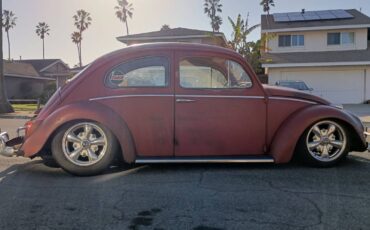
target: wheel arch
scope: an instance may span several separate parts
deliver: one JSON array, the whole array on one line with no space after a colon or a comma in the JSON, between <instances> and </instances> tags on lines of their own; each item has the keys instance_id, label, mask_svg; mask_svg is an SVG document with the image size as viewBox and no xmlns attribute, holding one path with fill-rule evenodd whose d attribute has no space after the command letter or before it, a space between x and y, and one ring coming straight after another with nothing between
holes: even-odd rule
<instances>
[{"instance_id":1,"label":"wheel arch","mask_svg":"<svg viewBox=\"0 0 370 230\"><path fill-rule=\"evenodd\" d=\"M92 121L100 123L107 127L115 136L122 151L123 158L126 162L130 163L134 162L135 158L136 158L134 141L126 122L116 113L108 107L96 102L81 102L63 106L51 114L44 120L40 124L40 125L25 141L22 147L25 157L32 157L37 154L48 148L48 144L50 144L53 137L65 124L78 121Z\"/></svg>"},{"instance_id":2,"label":"wheel arch","mask_svg":"<svg viewBox=\"0 0 370 230\"><path fill-rule=\"evenodd\" d=\"M346 129L349 134L348 136L350 145L350 150L362 151L366 150L367 144L363 134L364 130L362 123L356 116L344 110L340 110L336 108L322 105L316 105L307 107L295 112L286 119L275 134L270 146L270 153L273 157L276 163L288 163L292 158L297 144L300 138L309 127L322 120L330 120L335 121L345 126ZM286 140L288 136L290 140Z\"/></svg>"}]
</instances>

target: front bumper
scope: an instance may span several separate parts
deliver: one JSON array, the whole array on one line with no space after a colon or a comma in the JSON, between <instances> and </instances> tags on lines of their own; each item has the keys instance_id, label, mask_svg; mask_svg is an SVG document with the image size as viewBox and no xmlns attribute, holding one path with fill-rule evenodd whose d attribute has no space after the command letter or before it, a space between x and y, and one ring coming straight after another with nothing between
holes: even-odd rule
<instances>
[{"instance_id":1,"label":"front bumper","mask_svg":"<svg viewBox=\"0 0 370 230\"><path fill-rule=\"evenodd\" d=\"M20 150L20 148L23 143L24 138L25 137L21 136L21 132L25 130L25 128L23 127L21 127L17 129L17 137L12 139L9 139L9 134L6 132L1 132L0 135L0 154L1 156L10 157L17 156L21 156L23 155Z\"/></svg>"}]
</instances>

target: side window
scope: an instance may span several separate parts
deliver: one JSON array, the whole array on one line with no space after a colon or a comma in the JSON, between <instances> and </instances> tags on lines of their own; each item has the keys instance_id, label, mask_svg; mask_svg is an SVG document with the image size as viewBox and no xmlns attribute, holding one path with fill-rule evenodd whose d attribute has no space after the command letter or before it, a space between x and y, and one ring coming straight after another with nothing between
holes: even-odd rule
<instances>
[{"instance_id":1,"label":"side window","mask_svg":"<svg viewBox=\"0 0 370 230\"><path fill-rule=\"evenodd\" d=\"M162 57L147 57L138 59L121 64L113 69L108 75L106 79L106 86L113 88L120 88L143 87L163 87L167 86L169 75L169 62L166 58Z\"/></svg>"},{"instance_id":2,"label":"side window","mask_svg":"<svg viewBox=\"0 0 370 230\"><path fill-rule=\"evenodd\" d=\"M249 88L253 85L249 76L239 64L233 61L215 57L192 57L190 58L186 58L180 61L180 86L184 88L203 89L219 89L242 88Z\"/></svg>"}]
</instances>

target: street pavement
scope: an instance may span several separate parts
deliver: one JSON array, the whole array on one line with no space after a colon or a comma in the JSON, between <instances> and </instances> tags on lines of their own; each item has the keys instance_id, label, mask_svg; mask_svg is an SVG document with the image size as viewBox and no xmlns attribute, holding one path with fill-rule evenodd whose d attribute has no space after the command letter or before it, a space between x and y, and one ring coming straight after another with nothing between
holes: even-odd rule
<instances>
[{"instance_id":1,"label":"street pavement","mask_svg":"<svg viewBox=\"0 0 370 230\"><path fill-rule=\"evenodd\" d=\"M170 229L213 230L226 229L370 229L370 153L351 153L348 159L336 167L326 169L306 167L295 163L280 165L220 164L140 165L123 168L112 168L103 175L92 177L74 177L57 168L49 168L43 165L38 157L32 160L21 158L0 158L0 229ZM26 121L13 119L12 121L0 119L0 127L13 128L21 125Z\"/></svg>"}]
</instances>

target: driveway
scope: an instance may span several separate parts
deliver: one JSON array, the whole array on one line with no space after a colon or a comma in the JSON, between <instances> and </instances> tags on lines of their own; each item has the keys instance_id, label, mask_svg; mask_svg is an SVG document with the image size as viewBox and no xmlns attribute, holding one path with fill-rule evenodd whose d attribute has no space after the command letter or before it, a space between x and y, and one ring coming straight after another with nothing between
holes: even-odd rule
<instances>
[{"instance_id":1,"label":"driveway","mask_svg":"<svg viewBox=\"0 0 370 230\"><path fill-rule=\"evenodd\" d=\"M45 167L38 158L31 160L20 158L0 158L0 229L186 229L203 230L236 229L367 229L370 225L370 153L351 153L349 159L337 167L325 169L311 168L292 163L284 165L248 165L244 164L234 165L229 164L215 165L204 164L198 165L137 165L131 168L113 168L106 174L94 177L73 177L59 169ZM0 128L2 123L8 121L0 120ZM18 121L21 125L24 120L13 120Z\"/></svg>"}]
</instances>

